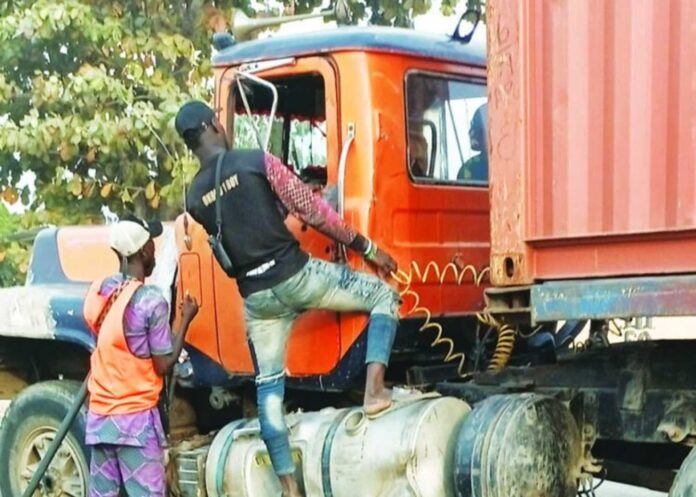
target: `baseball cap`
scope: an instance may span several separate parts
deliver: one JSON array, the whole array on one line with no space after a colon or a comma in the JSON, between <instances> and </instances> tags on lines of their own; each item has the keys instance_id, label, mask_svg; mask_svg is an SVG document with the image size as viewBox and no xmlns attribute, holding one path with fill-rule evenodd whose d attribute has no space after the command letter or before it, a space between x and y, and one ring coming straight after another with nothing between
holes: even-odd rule
<instances>
[{"instance_id":1,"label":"baseball cap","mask_svg":"<svg viewBox=\"0 0 696 497\"><path fill-rule=\"evenodd\" d=\"M136 253L143 248L148 241L161 235L163 231L162 223L158 221L147 222L133 215L126 215L110 227L110 247L123 256L128 257Z\"/></svg>"},{"instance_id":2,"label":"baseball cap","mask_svg":"<svg viewBox=\"0 0 696 497\"><path fill-rule=\"evenodd\" d=\"M201 128L204 124L209 124L215 116L214 111L207 105L200 101L189 101L180 108L175 119L175 126L178 133L181 137L187 131Z\"/></svg>"}]
</instances>

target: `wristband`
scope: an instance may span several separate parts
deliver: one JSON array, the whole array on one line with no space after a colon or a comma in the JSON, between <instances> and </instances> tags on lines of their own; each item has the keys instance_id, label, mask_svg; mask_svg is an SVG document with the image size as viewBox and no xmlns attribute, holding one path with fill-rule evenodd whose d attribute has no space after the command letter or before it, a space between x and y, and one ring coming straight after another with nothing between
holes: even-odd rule
<instances>
[{"instance_id":1,"label":"wristband","mask_svg":"<svg viewBox=\"0 0 696 497\"><path fill-rule=\"evenodd\" d=\"M365 238L367 242L367 245L364 251L363 252L363 256L367 257L367 256L370 252L371 251L373 246L373 242L369 239Z\"/></svg>"},{"instance_id":2,"label":"wristband","mask_svg":"<svg viewBox=\"0 0 696 497\"><path fill-rule=\"evenodd\" d=\"M364 258L370 261L374 260L377 254L378 249L376 244L369 240L369 242L368 247L364 253Z\"/></svg>"}]
</instances>

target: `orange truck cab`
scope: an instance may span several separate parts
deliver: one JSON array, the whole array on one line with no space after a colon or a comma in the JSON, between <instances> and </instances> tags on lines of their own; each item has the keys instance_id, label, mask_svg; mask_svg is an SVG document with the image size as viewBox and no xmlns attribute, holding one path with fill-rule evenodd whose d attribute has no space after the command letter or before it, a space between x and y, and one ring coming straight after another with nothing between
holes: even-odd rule
<instances>
[{"instance_id":1,"label":"orange truck cab","mask_svg":"<svg viewBox=\"0 0 696 497\"><path fill-rule=\"evenodd\" d=\"M402 271L400 282L391 282L405 293L401 321L390 370L395 381L421 384L456 378L460 372L473 370L479 325L475 314L483 309L490 246L486 123L474 118L487 108L485 52L451 38L392 28L344 28L311 34L292 35L232 44L214 56L215 78L214 106L234 148L267 148L324 197L357 229L395 257ZM158 239L157 268L150 283L156 283L171 300L174 314L186 291L197 298L201 308L189 331L186 348L193 363L192 385L202 387L232 387L251 382L254 374L244 326L242 302L234 280L227 276L212 255L204 230L186 212L165 226L165 234ZM92 348L94 338L80 318L82 302L89 282L119 270L104 227L70 227L44 230L36 239L27 287L0 291L0 305L6 304L11 319L0 325L0 334L38 337L36 327L21 333L27 311L32 321L44 323L39 336ZM364 367L367 315L311 311L300 317L290 338L288 352L289 386L318 390L346 390L357 383ZM291 217L286 220L302 247L313 256L371 271L362 258ZM423 306L443 328L422 328L424 315ZM30 301L30 311L16 303Z\"/></svg>"},{"instance_id":2,"label":"orange truck cab","mask_svg":"<svg viewBox=\"0 0 696 497\"><path fill-rule=\"evenodd\" d=\"M369 28L343 28L320 33L285 36L231 45L215 54L215 108L235 148L255 148L263 145L331 201L348 222L393 255L407 273L424 269L433 260L440 268L463 261L475 268L472 275L487 266L489 251L489 209L485 149L471 140L474 113L486 105L485 53L443 36L432 36L408 30ZM176 222L180 272L178 296L185 289L198 298L202 308L189 333L190 344L235 376L254 374L244 328L242 302L234 281L225 275L208 249L205 231L184 213ZM339 315L329 312L310 312L299 319L289 342L288 373L300 382L339 387L362 370L360 356L367 319L364 315ZM436 269L412 286L435 316L469 316L483 308L482 290L469 275L458 282L455 270L441 276ZM305 250L316 257L336 261L369 271L362 259L291 217L287 222ZM412 349L408 336L402 336L396 348ZM472 157L485 156L471 168Z\"/></svg>"}]
</instances>

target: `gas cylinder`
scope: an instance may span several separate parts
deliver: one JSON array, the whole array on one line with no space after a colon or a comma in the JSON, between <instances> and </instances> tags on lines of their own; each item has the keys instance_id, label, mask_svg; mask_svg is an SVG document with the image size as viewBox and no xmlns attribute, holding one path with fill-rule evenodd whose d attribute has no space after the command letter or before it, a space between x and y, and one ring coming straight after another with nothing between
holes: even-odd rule
<instances>
[{"instance_id":1,"label":"gas cylinder","mask_svg":"<svg viewBox=\"0 0 696 497\"><path fill-rule=\"evenodd\" d=\"M577 491L581 460L581 442L578 428L568 408L558 400L534 394L492 396L478 404L462 424L457 442L454 474L457 497L574 497Z\"/></svg>"},{"instance_id":2,"label":"gas cylinder","mask_svg":"<svg viewBox=\"0 0 696 497\"><path fill-rule=\"evenodd\" d=\"M307 497L450 497L454 495L453 468L456 440L459 428L470 409L463 401L448 396L397 401L389 411L374 419L367 418L361 408L343 409L325 409L318 412L288 415L286 419L290 433L291 449L297 468L295 476ZM258 420L234 422L222 429L213 441L206 462L206 489L209 497L259 497L280 496L280 489L263 442L260 438Z\"/></svg>"},{"instance_id":3,"label":"gas cylinder","mask_svg":"<svg viewBox=\"0 0 696 497\"><path fill-rule=\"evenodd\" d=\"M367 419L361 410L353 410L341 421L332 439L327 439L323 452L325 479L330 486L328 495L335 497L353 497L357 495L375 497L440 497L453 496L453 470L455 437L462 422L471 408L462 401L449 396L431 399L398 403L388 414L374 420Z\"/></svg>"},{"instance_id":4,"label":"gas cylinder","mask_svg":"<svg viewBox=\"0 0 696 497\"><path fill-rule=\"evenodd\" d=\"M274 473L266 447L260 436L260 426L257 419L232 422L223 428L214 439L209 451L206 463L206 486L208 497L270 497L280 496L281 489L277 478ZM342 416L347 410L328 408L321 411L287 415L286 420L290 434L291 453L296 465L295 477L307 497L314 495L323 497L320 459L313 460L311 455L320 452L325 438L334 420Z\"/></svg>"}]
</instances>

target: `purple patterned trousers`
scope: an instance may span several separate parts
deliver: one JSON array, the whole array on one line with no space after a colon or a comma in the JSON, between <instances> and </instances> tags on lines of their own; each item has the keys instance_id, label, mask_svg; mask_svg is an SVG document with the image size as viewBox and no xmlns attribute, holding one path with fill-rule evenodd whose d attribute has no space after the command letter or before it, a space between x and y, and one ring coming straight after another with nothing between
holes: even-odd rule
<instances>
[{"instance_id":1,"label":"purple patterned trousers","mask_svg":"<svg viewBox=\"0 0 696 497\"><path fill-rule=\"evenodd\" d=\"M144 447L134 447L121 445L99 444L92 446L92 453L90 471L89 497L118 497L121 488L125 489L125 494L129 497L164 497L166 492L166 481L163 450L156 437L148 437Z\"/></svg>"}]
</instances>

